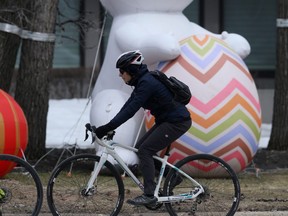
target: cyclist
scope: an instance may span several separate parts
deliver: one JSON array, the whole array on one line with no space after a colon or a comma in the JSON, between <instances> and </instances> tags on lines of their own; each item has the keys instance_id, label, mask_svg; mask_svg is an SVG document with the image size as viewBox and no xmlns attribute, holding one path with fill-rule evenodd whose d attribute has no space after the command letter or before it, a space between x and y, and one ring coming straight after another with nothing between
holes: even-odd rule
<instances>
[{"instance_id":1,"label":"cyclist","mask_svg":"<svg viewBox=\"0 0 288 216\"><path fill-rule=\"evenodd\" d=\"M155 118L155 125L137 142L135 147L138 149L138 154L140 162L139 167L144 179L144 194L133 199L130 199L126 202L133 205L152 205L156 203L157 199L154 195L154 191L156 185L154 181L155 173L155 168L153 156L158 152L168 146L186 132L191 127L191 121L190 114L186 107L182 104L173 100L173 95L166 87L149 72L147 65L143 63L144 58L141 52L137 50L135 51L128 51L119 56L116 63L116 66L119 70L119 75L127 85L134 86L134 89L129 98L115 117L108 123L97 128L95 132L98 138L101 138L106 135L109 131L114 130L133 116L141 108L148 109Z\"/></svg>"}]
</instances>

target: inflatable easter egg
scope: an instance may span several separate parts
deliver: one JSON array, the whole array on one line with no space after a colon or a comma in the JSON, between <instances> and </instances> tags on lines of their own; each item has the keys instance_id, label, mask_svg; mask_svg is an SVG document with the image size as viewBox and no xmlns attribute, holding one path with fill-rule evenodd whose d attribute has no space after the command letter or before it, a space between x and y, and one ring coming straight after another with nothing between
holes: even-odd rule
<instances>
[{"instance_id":1,"label":"inflatable easter egg","mask_svg":"<svg viewBox=\"0 0 288 216\"><path fill-rule=\"evenodd\" d=\"M24 114L21 108L13 98L4 91L0 89L0 154L9 154L17 156L22 157L21 150L25 151L28 141L28 127L26 119ZM0 161L0 178L6 174L13 169L15 163L5 162L5 163Z\"/></svg>"},{"instance_id":2,"label":"inflatable easter egg","mask_svg":"<svg viewBox=\"0 0 288 216\"><path fill-rule=\"evenodd\" d=\"M221 158L225 161L237 172L243 170L252 160L257 150L260 137L261 119L261 111L259 99L256 87L254 81L249 72L247 67L241 58L221 40L207 35L195 35L180 41L181 53L179 57L172 61L159 63L159 69L169 76L173 75L189 85L191 91L193 96L187 107L190 111L193 122L189 131L172 144L170 162L174 163L187 156L199 153L205 153L214 155ZM154 121L153 117L148 114L146 117L146 128L150 128Z\"/></svg>"}]
</instances>

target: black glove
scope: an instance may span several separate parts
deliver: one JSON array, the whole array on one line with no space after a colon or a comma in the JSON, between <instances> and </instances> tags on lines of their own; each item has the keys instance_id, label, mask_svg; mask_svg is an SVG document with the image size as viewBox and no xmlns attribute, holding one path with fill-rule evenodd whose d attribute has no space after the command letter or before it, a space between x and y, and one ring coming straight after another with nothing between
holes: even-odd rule
<instances>
[{"instance_id":1,"label":"black glove","mask_svg":"<svg viewBox=\"0 0 288 216\"><path fill-rule=\"evenodd\" d=\"M97 128L96 128L95 132L96 136L100 139L102 138L106 135L107 135L108 132L113 130L113 129L109 124L108 122L108 124L101 126Z\"/></svg>"}]
</instances>

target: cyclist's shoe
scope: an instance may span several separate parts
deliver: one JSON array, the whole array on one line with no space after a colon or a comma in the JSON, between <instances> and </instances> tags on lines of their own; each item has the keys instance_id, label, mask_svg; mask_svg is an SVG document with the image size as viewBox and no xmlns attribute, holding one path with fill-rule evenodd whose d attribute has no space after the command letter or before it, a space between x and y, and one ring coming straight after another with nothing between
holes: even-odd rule
<instances>
[{"instance_id":1,"label":"cyclist's shoe","mask_svg":"<svg viewBox=\"0 0 288 216\"><path fill-rule=\"evenodd\" d=\"M149 197L144 194L143 195L136 197L137 198L127 200L127 203L133 205L137 206L148 205L152 205L156 204L157 200L157 198L155 196L151 197Z\"/></svg>"}]
</instances>

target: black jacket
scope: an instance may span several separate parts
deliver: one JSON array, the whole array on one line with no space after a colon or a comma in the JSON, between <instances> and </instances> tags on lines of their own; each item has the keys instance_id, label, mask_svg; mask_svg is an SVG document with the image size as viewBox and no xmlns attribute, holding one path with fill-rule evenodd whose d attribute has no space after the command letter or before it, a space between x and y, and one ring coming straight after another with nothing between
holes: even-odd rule
<instances>
[{"instance_id":1,"label":"black jacket","mask_svg":"<svg viewBox=\"0 0 288 216\"><path fill-rule=\"evenodd\" d=\"M190 119L190 113L184 105L173 100L173 96L171 92L158 80L150 73L145 65L144 65L139 72L133 79L131 85L135 87L130 97L123 106L117 115L109 122L109 126L113 129L115 129L132 117L140 108L149 109L151 113L155 118L156 125L164 122L178 122Z\"/></svg>"}]
</instances>

